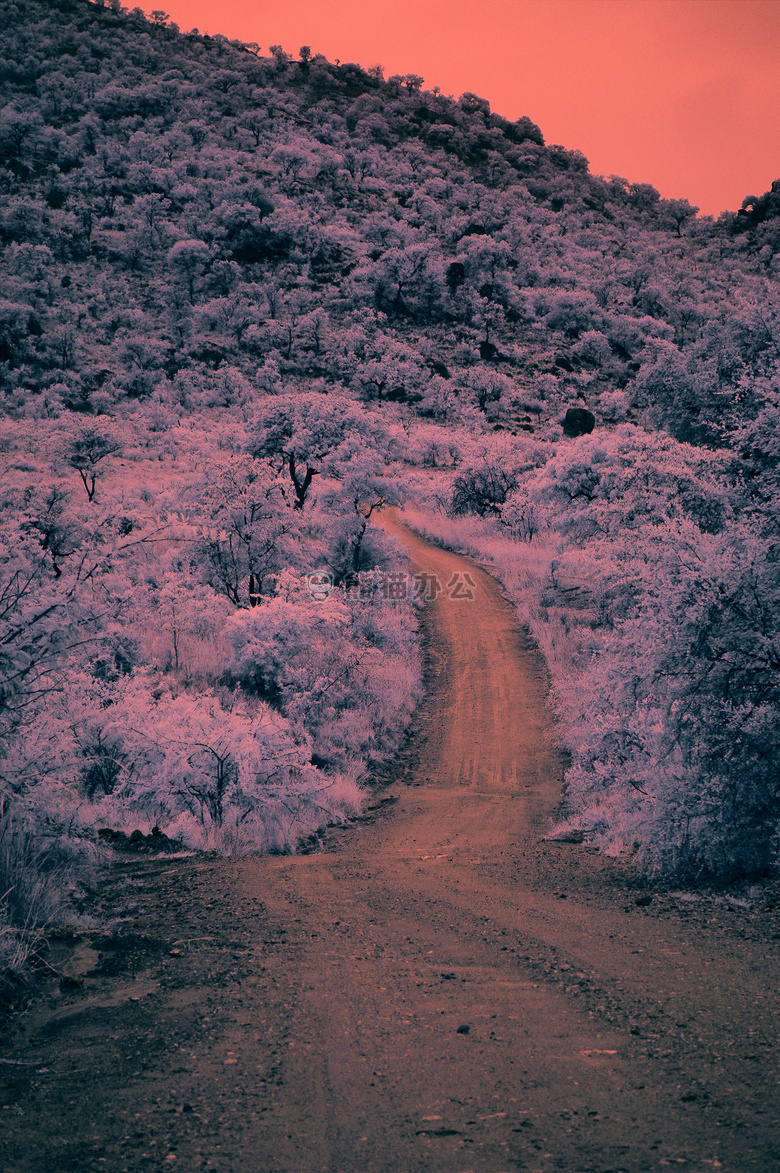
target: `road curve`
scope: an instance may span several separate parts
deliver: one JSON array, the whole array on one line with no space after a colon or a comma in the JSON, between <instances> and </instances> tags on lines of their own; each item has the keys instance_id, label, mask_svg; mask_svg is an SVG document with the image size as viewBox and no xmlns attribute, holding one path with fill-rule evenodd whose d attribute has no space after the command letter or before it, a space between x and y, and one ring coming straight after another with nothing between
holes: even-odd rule
<instances>
[{"instance_id":1,"label":"road curve","mask_svg":"<svg viewBox=\"0 0 780 1173\"><path fill-rule=\"evenodd\" d=\"M466 559L434 547L402 527L390 513L382 524L405 545L414 564L446 584L467 573L475 584L473 601L442 596L427 612L433 680L396 783L392 813L357 832L341 833L332 849L303 859L282 859L250 868L245 881L261 890L269 912L296 925L295 977L277 969L274 976L289 992L292 1017L283 1091L258 1143L275 1171L497 1173L516 1169L641 1170L685 1162L688 1168L768 1171L778 1153L766 1106L766 1080L748 1060L723 1080L722 1060L711 1060L709 1044L725 1050L717 1028L731 1023L739 990L754 1028L755 1005L771 1011L776 970L758 951L751 972L740 955L712 958L710 942L695 939L681 920L642 914L620 869L574 846L541 842L559 801L563 766L547 704L545 664L493 579ZM691 1054L679 1036L705 1012L713 1017ZM727 1125L751 1114L750 1132Z\"/></svg>"},{"instance_id":2,"label":"road curve","mask_svg":"<svg viewBox=\"0 0 780 1173\"><path fill-rule=\"evenodd\" d=\"M324 850L308 856L253 859L140 860L119 864L104 897L109 914L134 896L122 933L92 937L81 970L101 959L85 989L53 996L5 1058L0 1168L6 1173L179 1170L189 1173L533 1173L640 1173L661 1168L759 1173L780 1169L777 1099L778 943L769 912L657 892L646 906L628 867L581 846L542 840L559 800L563 763L546 703L545 666L493 579L465 558L435 548L407 531L389 513L382 524L406 546L416 567L437 576L446 590L426 611L430 688L383 800L360 825L332 833ZM447 597L450 581L472 590L473 600Z\"/></svg>"}]
</instances>

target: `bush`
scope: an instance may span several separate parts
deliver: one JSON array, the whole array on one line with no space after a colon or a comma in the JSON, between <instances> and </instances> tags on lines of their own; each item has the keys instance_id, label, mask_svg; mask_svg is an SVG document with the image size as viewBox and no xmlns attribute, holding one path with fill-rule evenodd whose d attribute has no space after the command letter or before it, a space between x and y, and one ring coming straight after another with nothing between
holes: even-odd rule
<instances>
[{"instance_id":1,"label":"bush","mask_svg":"<svg viewBox=\"0 0 780 1173\"><path fill-rule=\"evenodd\" d=\"M32 989L28 962L42 943L45 929L62 914L69 892L89 875L92 855L86 845L73 840L53 819L18 802L13 807L8 796L0 796L0 1009L5 1004L17 1005L25 1001Z\"/></svg>"},{"instance_id":2,"label":"bush","mask_svg":"<svg viewBox=\"0 0 780 1173\"><path fill-rule=\"evenodd\" d=\"M454 516L472 514L483 517L499 517L507 500L518 488L522 475L544 458L541 446L529 440L523 440L518 437L495 437L477 441L464 456L462 467L453 481L450 511Z\"/></svg>"},{"instance_id":3,"label":"bush","mask_svg":"<svg viewBox=\"0 0 780 1173\"><path fill-rule=\"evenodd\" d=\"M343 589L335 590L326 602L316 604L307 594L302 582L289 577L286 582L287 597L278 597L250 611L235 613L225 630L234 650L230 673L244 689L274 705L309 742L316 761L331 770L344 771L352 762L379 762L392 752L419 696L420 663L416 645L416 628L409 601L394 603L356 587L351 599Z\"/></svg>"}]
</instances>

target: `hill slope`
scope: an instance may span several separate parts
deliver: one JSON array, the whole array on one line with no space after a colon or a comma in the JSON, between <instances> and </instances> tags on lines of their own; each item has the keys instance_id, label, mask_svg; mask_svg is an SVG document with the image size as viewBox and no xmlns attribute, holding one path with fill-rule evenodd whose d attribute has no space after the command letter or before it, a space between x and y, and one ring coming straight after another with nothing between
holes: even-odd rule
<instances>
[{"instance_id":1,"label":"hill slope","mask_svg":"<svg viewBox=\"0 0 780 1173\"><path fill-rule=\"evenodd\" d=\"M662 200L651 187L591 176L581 154L546 145L528 118L510 124L473 93L454 100L421 89L414 75L388 81L357 66L261 57L223 39L188 35L79 0L50 3L7 5L6 58L2 66L5 289L1 344L10 406L26 398L98 413L123 400L153 397L173 409L223 396L227 365L251 376L257 389L304 383L346 386L365 399L413 400L423 414L442 419L475 412L493 422L530 428L584 397L606 421L646 412L687 439L712 439L732 415L733 399L774 360L764 289L779 239L776 207L760 200L739 216L697 220L685 200Z\"/></svg>"}]
</instances>

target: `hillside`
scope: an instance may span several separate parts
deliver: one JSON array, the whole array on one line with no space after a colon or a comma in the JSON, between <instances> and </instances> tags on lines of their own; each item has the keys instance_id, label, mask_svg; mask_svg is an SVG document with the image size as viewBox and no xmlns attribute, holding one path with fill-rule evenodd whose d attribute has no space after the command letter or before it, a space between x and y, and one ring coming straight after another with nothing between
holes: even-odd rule
<instances>
[{"instance_id":1,"label":"hillside","mask_svg":"<svg viewBox=\"0 0 780 1173\"><path fill-rule=\"evenodd\" d=\"M778 812L778 401L780 221L777 188L715 221L645 185L591 175L581 153L550 145L527 117L509 123L473 93L455 99L422 88L422 79L332 63L306 49L299 58L192 33L88 0L32 0L4 5L0 132L0 364L3 450L2 711L0 886L9 927L47 919L64 887L100 852L98 833L161 832L193 849L295 851L362 809L365 780L396 751L422 690L417 605L401 553L371 521L383 503L418 503L418 528L490 562L546 655L571 766L567 779L567 821L578 834L656 875L723 881L765 873L776 864ZM25 948L9 930L8 965Z\"/></svg>"},{"instance_id":2,"label":"hillside","mask_svg":"<svg viewBox=\"0 0 780 1173\"><path fill-rule=\"evenodd\" d=\"M189 35L81 1L52 3L7 5L2 87L3 220L5 305L2 336L6 401L101 413L118 403L153 399L170 412L219 401L230 366L252 379L255 391L287 385L345 386L365 400L413 401L421 415L450 422L458 416L535 430L568 403L585 399L604 422L648 415L686 438L711 440L733 423L734 399L772 369L774 309L765 300L780 234L776 200L766 196L735 216L698 220L685 200L661 200L654 188L591 176L581 154L549 145L528 118L510 124L473 93L456 100L422 89L415 75L390 79L310 54L293 62L280 51L267 58L221 39Z\"/></svg>"}]
</instances>

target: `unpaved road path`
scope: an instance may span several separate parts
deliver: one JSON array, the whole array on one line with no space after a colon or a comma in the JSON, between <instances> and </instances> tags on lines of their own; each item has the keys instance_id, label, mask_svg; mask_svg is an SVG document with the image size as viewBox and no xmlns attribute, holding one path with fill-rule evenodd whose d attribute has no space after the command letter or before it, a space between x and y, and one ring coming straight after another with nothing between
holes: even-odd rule
<instances>
[{"instance_id":1,"label":"unpaved road path","mask_svg":"<svg viewBox=\"0 0 780 1173\"><path fill-rule=\"evenodd\" d=\"M413 561L445 582L467 571L477 585L475 602L441 599L427 611L431 687L390 787L365 823L330 835L325 850L308 856L243 860L148 859L118 863L101 898L107 910L126 904L122 927L61 942L62 965L87 973L84 989L48 996L28 1015L1 1052L3 1173L178 1170L229 1173L509 1173L514 1170L604 1173L672 1168L767 1173L780 1169L777 1044L779 924L775 890L764 885L748 907L657 892L645 907L629 869L582 846L541 841L559 799L562 763L547 710L544 667L491 578L467 561L404 533L390 517L385 523L407 542Z\"/></svg>"}]
</instances>

